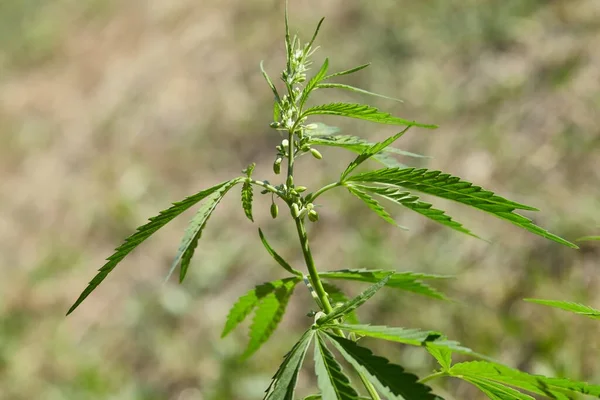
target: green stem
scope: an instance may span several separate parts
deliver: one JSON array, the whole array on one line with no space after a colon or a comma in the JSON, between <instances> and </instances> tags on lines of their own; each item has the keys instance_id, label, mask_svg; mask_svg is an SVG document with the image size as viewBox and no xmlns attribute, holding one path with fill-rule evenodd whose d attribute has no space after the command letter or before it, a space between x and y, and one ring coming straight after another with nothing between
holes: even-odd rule
<instances>
[{"instance_id":1,"label":"green stem","mask_svg":"<svg viewBox=\"0 0 600 400\"><path fill-rule=\"evenodd\" d=\"M335 182L324 186L318 190L313 194L310 197L307 201L312 202L318 197L325 192L334 188L342 185L342 183L340 182Z\"/></svg>"},{"instance_id":2,"label":"green stem","mask_svg":"<svg viewBox=\"0 0 600 400\"><path fill-rule=\"evenodd\" d=\"M277 188L270 184L263 181L260 181L252 179L251 178L250 182L255 185L260 186L275 194L276 194L283 199L287 201L286 198L286 194L278 190Z\"/></svg>"},{"instance_id":3,"label":"green stem","mask_svg":"<svg viewBox=\"0 0 600 400\"><path fill-rule=\"evenodd\" d=\"M318 275L318 272L315 266L313 257L310 249L306 230L302 221L299 217L294 218L296 225L299 238L301 243L301 247L312 284L316 294L323 306L323 311L327 314L332 311L332 307L330 303L326 292Z\"/></svg>"},{"instance_id":4,"label":"green stem","mask_svg":"<svg viewBox=\"0 0 600 400\"><path fill-rule=\"evenodd\" d=\"M436 372L423 378L418 381L420 383L425 383L431 380L441 377L447 376L449 372L445 371L438 371L440 372Z\"/></svg>"},{"instance_id":5,"label":"green stem","mask_svg":"<svg viewBox=\"0 0 600 400\"><path fill-rule=\"evenodd\" d=\"M305 227L301 218L297 217L294 218L299 236L304 257L314 290L323 306L323 311L327 314L332 311L332 307L330 303L326 292L319 277L310 248ZM381 400L371 382L359 371L357 371L361 380L372 400ZM334 333L344 338L343 332L339 329L333 328Z\"/></svg>"}]
</instances>

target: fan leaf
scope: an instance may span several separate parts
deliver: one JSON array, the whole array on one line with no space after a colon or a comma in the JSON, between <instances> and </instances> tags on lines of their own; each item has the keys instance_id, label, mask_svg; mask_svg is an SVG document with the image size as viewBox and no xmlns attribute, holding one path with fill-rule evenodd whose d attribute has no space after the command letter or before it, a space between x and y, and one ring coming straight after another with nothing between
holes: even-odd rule
<instances>
[{"instance_id":1,"label":"fan leaf","mask_svg":"<svg viewBox=\"0 0 600 400\"><path fill-rule=\"evenodd\" d=\"M335 306L339 303L346 303L349 299L342 290L338 287L330 283L326 282L322 282L322 284L329 297L331 304ZM345 318L345 322L352 324L359 324L358 318L355 312L349 312Z\"/></svg>"},{"instance_id":2,"label":"fan leaf","mask_svg":"<svg viewBox=\"0 0 600 400\"><path fill-rule=\"evenodd\" d=\"M303 90L299 100L299 107L302 108L311 92L318 87L319 82L321 82L326 75L329 63L329 60L326 58L317 74L310 79Z\"/></svg>"},{"instance_id":3,"label":"fan leaf","mask_svg":"<svg viewBox=\"0 0 600 400\"><path fill-rule=\"evenodd\" d=\"M447 299L444 295L421 281L431 279L444 279L449 277L447 276L414 273L412 272L394 272L386 284L386 287L400 289L427 296L443 300ZM391 271L381 270L351 269L345 269L343 270L331 271L319 273L319 276L326 279L339 279L372 283L378 282Z\"/></svg>"},{"instance_id":4,"label":"fan leaf","mask_svg":"<svg viewBox=\"0 0 600 400\"><path fill-rule=\"evenodd\" d=\"M257 306L261 300L278 289L291 283L296 284L301 280L297 278L288 278L265 283L258 285L247 293L239 298L237 302L233 305L228 314L224 328L221 337L225 337L227 335L249 315Z\"/></svg>"},{"instance_id":5,"label":"fan leaf","mask_svg":"<svg viewBox=\"0 0 600 400\"><path fill-rule=\"evenodd\" d=\"M594 319L600 319L600 310L581 304L573 302L561 301L538 299L525 299L525 301L552 307L568 311Z\"/></svg>"},{"instance_id":6,"label":"fan leaf","mask_svg":"<svg viewBox=\"0 0 600 400\"><path fill-rule=\"evenodd\" d=\"M370 147L366 149L353 160L342 174L340 179L343 181L349 173L353 171L354 169L365 161L372 157L381 152L402 136L410 129L410 125L403 130L381 142L375 143Z\"/></svg>"},{"instance_id":7,"label":"fan leaf","mask_svg":"<svg viewBox=\"0 0 600 400\"><path fill-rule=\"evenodd\" d=\"M390 400L441 400L441 398L431 392L431 388L418 382L417 376L406 372L401 366L390 363L387 359L375 355L368 349L360 346L354 342L338 336L335 336L329 333L325 333L330 341L350 364L358 371L367 377L384 396Z\"/></svg>"},{"instance_id":8,"label":"fan leaf","mask_svg":"<svg viewBox=\"0 0 600 400\"><path fill-rule=\"evenodd\" d=\"M285 312L287 305L297 283L296 279L286 281L279 287L269 293L261 299L255 309L255 314L249 331L250 340L246 350L242 357L247 358L257 351L270 337L280 322Z\"/></svg>"},{"instance_id":9,"label":"fan leaf","mask_svg":"<svg viewBox=\"0 0 600 400\"><path fill-rule=\"evenodd\" d=\"M358 186L362 189L375 194L383 198L405 207L414 211L436 222L462 233L478 238L479 237L466 228L460 223L455 221L442 210L436 209L432 207L432 204L420 201L418 196L413 195L409 192L399 190L395 188L385 187L378 187Z\"/></svg>"},{"instance_id":10,"label":"fan leaf","mask_svg":"<svg viewBox=\"0 0 600 400\"><path fill-rule=\"evenodd\" d=\"M463 379L476 379L483 382L494 383L498 383L522 389L535 394L550 397L555 399L566 400L570 398L566 393L570 392L591 395L596 397L600 396L600 386L558 378L551 378L540 375L532 375L500 364L484 361L472 361L455 364L449 371L450 375Z\"/></svg>"},{"instance_id":11,"label":"fan leaf","mask_svg":"<svg viewBox=\"0 0 600 400\"><path fill-rule=\"evenodd\" d=\"M348 191L364 202L367 206L384 220L389 223L393 225L402 229L406 230L407 228L400 226L396 222L377 200L376 200L363 191L352 185L347 185Z\"/></svg>"},{"instance_id":12,"label":"fan leaf","mask_svg":"<svg viewBox=\"0 0 600 400\"><path fill-rule=\"evenodd\" d=\"M359 307L367 301L381 289L386 284L393 274L392 272L381 279L381 280L373 285L354 298L337 307L331 312L317 321L318 324L323 325L345 316Z\"/></svg>"},{"instance_id":13,"label":"fan leaf","mask_svg":"<svg viewBox=\"0 0 600 400\"><path fill-rule=\"evenodd\" d=\"M371 65L371 63L367 63L359 66L331 74L325 77L323 80L327 80L334 77L352 74L366 68Z\"/></svg>"},{"instance_id":14,"label":"fan leaf","mask_svg":"<svg viewBox=\"0 0 600 400\"><path fill-rule=\"evenodd\" d=\"M399 102L403 103L403 100L383 95L359 88L350 85L337 83L320 83L316 85L316 88L326 88L341 89L377 97Z\"/></svg>"},{"instance_id":15,"label":"fan leaf","mask_svg":"<svg viewBox=\"0 0 600 400\"><path fill-rule=\"evenodd\" d=\"M388 168L362 173L349 177L348 181L353 182L385 184L414 190L435 196L451 200L485 211L497 217L508 221L528 231L572 248L579 248L575 245L537 226L529 219L513 211L518 210L538 211L535 208L508 200L469 182L464 181L457 177L437 171L430 171L426 169L404 168Z\"/></svg>"},{"instance_id":16,"label":"fan leaf","mask_svg":"<svg viewBox=\"0 0 600 400\"><path fill-rule=\"evenodd\" d=\"M490 359L487 357L479 354L468 348L461 346L458 342L449 340L439 332L431 331L424 331L417 329L410 329L381 326L363 325L342 324L334 326L335 328L360 335L415 346L424 347L435 349L445 350L485 359Z\"/></svg>"},{"instance_id":17,"label":"fan leaf","mask_svg":"<svg viewBox=\"0 0 600 400\"><path fill-rule=\"evenodd\" d=\"M315 371L317 376L318 386L321 393L322 400L359 400L359 396L351 385L350 380L344 373L340 365L335 359L333 355L326 347L322 334L317 333L317 339L315 343L314 349Z\"/></svg>"},{"instance_id":18,"label":"fan leaf","mask_svg":"<svg viewBox=\"0 0 600 400\"><path fill-rule=\"evenodd\" d=\"M310 132L310 136L308 143L312 145L318 145L343 148L356 153L361 153L370 147L372 147L376 143L369 142L359 137L350 135L334 135L331 133L325 133L319 129L326 129L331 127L324 128L316 128L314 132L321 132L315 134L312 129ZM429 158L429 157L391 147L387 147L381 153L394 154L418 158ZM376 159L377 155L372 158Z\"/></svg>"},{"instance_id":19,"label":"fan leaf","mask_svg":"<svg viewBox=\"0 0 600 400\"><path fill-rule=\"evenodd\" d=\"M312 107L303 112L302 117L313 115L330 115L354 118L382 124L397 125L414 126L432 129L437 128L437 125L419 123L415 121L411 121L392 116L391 114L379 111L377 108L366 105L351 103L331 103Z\"/></svg>"},{"instance_id":20,"label":"fan leaf","mask_svg":"<svg viewBox=\"0 0 600 400\"><path fill-rule=\"evenodd\" d=\"M180 274L180 282L182 282L187 274L188 268L196 247L204 229L210 217L217 206L226 194L232 187L241 182L244 178L238 178L227 183L210 196L208 201L203 204L189 223L182 239L176 256L171 266L167 279L168 279L181 261Z\"/></svg>"},{"instance_id":21,"label":"fan leaf","mask_svg":"<svg viewBox=\"0 0 600 400\"><path fill-rule=\"evenodd\" d=\"M279 368L266 392L264 400L293 400L299 371L302 365L308 348L314 336L315 331L311 329L304 333L300 340L296 343L292 349L287 355Z\"/></svg>"},{"instance_id":22,"label":"fan leaf","mask_svg":"<svg viewBox=\"0 0 600 400\"><path fill-rule=\"evenodd\" d=\"M68 311L67 315L73 312L97 287L120 262L134 249L158 230L175 218L203 199L211 195L223 187L234 182L239 182L241 178L237 178L233 180L223 182L174 204L170 208L160 212L157 216L150 218L148 223L137 228L137 232L125 239L124 243L116 249L114 253L108 258L104 266L100 268L98 272Z\"/></svg>"},{"instance_id":23,"label":"fan leaf","mask_svg":"<svg viewBox=\"0 0 600 400\"><path fill-rule=\"evenodd\" d=\"M512 388L496 382L484 380L472 377L465 377L461 379L474 385L492 400L535 400L534 398L526 394L524 394Z\"/></svg>"}]
</instances>

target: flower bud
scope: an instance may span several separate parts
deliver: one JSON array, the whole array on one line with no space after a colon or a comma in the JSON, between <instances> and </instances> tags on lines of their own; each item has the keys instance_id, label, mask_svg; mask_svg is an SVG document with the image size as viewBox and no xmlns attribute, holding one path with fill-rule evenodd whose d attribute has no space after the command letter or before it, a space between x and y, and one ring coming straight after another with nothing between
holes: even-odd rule
<instances>
[{"instance_id":1,"label":"flower bud","mask_svg":"<svg viewBox=\"0 0 600 400\"><path fill-rule=\"evenodd\" d=\"M292 215L294 218L298 218L300 215L300 211L297 204L295 203L293 203L291 209Z\"/></svg>"},{"instance_id":2,"label":"flower bud","mask_svg":"<svg viewBox=\"0 0 600 400\"><path fill-rule=\"evenodd\" d=\"M277 204L273 203L272 204L270 208L270 212L273 219L277 218L278 214L278 208Z\"/></svg>"},{"instance_id":3,"label":"flower bud","mask_svg":"<svg viewBox=\"0 0 600 400\"><path fill-rule=\"evenodd\" d=\"M280 157L278 157L275 161L273 165L273 170L275 174L279 174L281 170L281 166L282 158Z\"/></svg>"},{"instance_id":4,"label":"flower bud","mask_svg":"<svg viewBox=\"0 0 600 400\"><path fill-rule=\"evenodd\" d=\"M283 148L285 148L289 146L289 142L288 139L284 139L281 144Z\"/></svg>"},{"instance_id":5,"label":"flower bud","mask_svg":"<svg viewBox=\"0 0 600 400\"><path fill-rule=\"evenodd\" d=\"M301 193L307 190L307 187L303 186L296 186L295 189L297 193Z\"/></svg>"},{"instance_id":6,"label":"flower bud","mask_svg":"<svg viewBox=\"0 0 600 400\"><path fill-rule=\"evenodd\" d=\"M293 176L291 175L289 175L287 179L286 184L289 187L293 187Z\"/></svg>"},{"instance_id":7,"label":"flower bud","mask_svg":"<svg viewBox=\"0 0 600 400\"><path fill-rule=\"evenodd\" d=\"M280 127L280 123L278 122L272 122L268 125L272 128L276 129Z\"/></svg>"},{"instance_id":8,"label":"flower bud","mask_svg":"<svg viewBox=\"0 0 600 400\"><path fill-rule=\"evenodd\" d=\"M314 158L319 159L319 160L323 158L322 157L321 153L317 150L313 148L311 148L310 151Z\"/></svg>"},{"instance_id":9,"label":"flower bud","mask_svg":"<svg viewBox=\"0 0 600 400\"><path fill-rule=\"evenodd\" d=\"M308 212L308 218L311 222L315 222L318 221L319 217L318 213L313 209Z\"/></svg>"}]
</instances>

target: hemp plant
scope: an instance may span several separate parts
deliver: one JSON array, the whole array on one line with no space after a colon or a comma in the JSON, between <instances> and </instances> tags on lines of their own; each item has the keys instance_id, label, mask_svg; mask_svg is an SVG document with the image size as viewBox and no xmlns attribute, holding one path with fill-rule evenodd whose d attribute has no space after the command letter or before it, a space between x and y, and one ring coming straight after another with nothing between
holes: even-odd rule
<instances>
[{"instance_id":1,"label":"hemp plant","mask_svg":"<svg viewBox=\"0 0 600 400\"><path fill-rule=\"evenodd\" d=\"M390 146L412 128L435 129L435 125L421 123L393 116L368 105L341 102L308 106L311 95L320 89L342 89L369 95L377 94L334 81L338 77L359 72L370 64L365 64L339 72L329 73L327 58L311 78L307 77L321 20L310 40L303 44L298 37L290 35L286 6L285 23L286 66L281 75L283 90L282 94L261 66L261 70L274 96L273 121L269 126L285 136L277 150L273 167L275 174L285 173L279 184L253 178L254 164L248 166L240 176L201 191L173 205L139 228L111 255L67 313L73 312L130 252L167 223L199 202L204 200L186 230L169 274L179 266L179 281L184 280L202 233L211 215L225 195L237 185L241 185L241 202L246 216L253 222L253 188L272 197L271 216L291 218L294 222L305 264L303 271L294 268L273 249L260 229L258 233L265 248L277 263L289 273L289 277L258 285L240 298L232 307L227 317L222 336L227 335L250 314L254 312L245 357L252 355L268 340L280 322L296 286L302 283L309 289L318 310L308 314L315 318L284 358L264 396L268 400L294 400L298 376L309 348L313 344L318 393L304 400L354 400L361 399L426 400L441 399L427 384L434 379L449 377L465 380L478 388L491 399L533 399L532 395L567 400L573 392L600 396L600 387L581 382L528 374L500 364L448 338L439 332L359 323L354 312L384 287L412 292L438 299L445 299L444 295L425 282L440 277L423 273L357 269L318 271L311 249L305 224L318 222L317 200L332 189L345 189L388 223L397 224L379 200L403 207L463 234L477 236L444 212L419 199L419 193L454 201L490 214L540 236L573 248L577 246L545 230L516 211L534 211L538 209L502 197L458 177L437 171L404 167L392 156L405 153ZM310 154L317 160L322 158L318 146L335 146L358 154L336 180L312 192L295 183L294 172L297 158ZM437 360L440 369L421 379L401 366L373 353L360 344L360 337L370 337L421 348ZM309 117L331 115L404 127L401 131L383 141L374 143L358 137L340 134L335 128L309 122ZM332 282L337 280L367 282L373 285L354 298L349 298ZM359 386L352 382L338 360L340 356L354 370L359 378ZM383 168L361 172L355 170L369 159L383 164ZM462 353L477 360L453 363L453 353ZM276 199L290 211L280 216Z\"/></svg>"}]
</instances>

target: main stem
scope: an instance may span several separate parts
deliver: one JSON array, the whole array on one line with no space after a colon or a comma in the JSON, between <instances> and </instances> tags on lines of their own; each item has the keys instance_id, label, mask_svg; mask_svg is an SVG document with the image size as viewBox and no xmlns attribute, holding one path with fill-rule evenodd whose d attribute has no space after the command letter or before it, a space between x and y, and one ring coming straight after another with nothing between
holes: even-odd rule
<instances>
[{"instance_id":1,"label":"main stem","mask_svg":"<svg viewBox=\"0 0 600 400\"><path fill-rule=\"evenodd\" d=\"M332 311L332 307L330 303L326 292L319 277L312 255L309 245L307 234L303 221L299 218L294 218L301 244L303 254L313 287L323 307L323 311L327 314Z\"/></svg>"}]
</instances>

